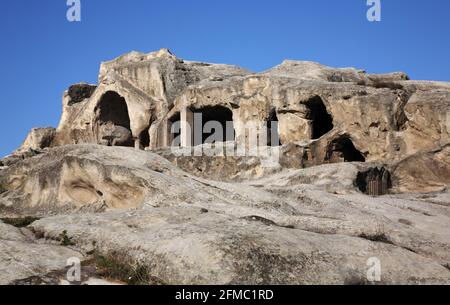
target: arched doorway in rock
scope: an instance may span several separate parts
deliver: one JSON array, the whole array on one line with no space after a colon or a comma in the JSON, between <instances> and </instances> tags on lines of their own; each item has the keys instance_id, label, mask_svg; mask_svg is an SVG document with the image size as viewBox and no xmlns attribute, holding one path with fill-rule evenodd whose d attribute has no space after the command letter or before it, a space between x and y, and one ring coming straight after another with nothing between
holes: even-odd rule
<instances>
[{"instance_id":1,"label":"arched doorway in rock","mask_svg":"<svg viewBox=\"0 0 450 305\"><path fill-rule=\"evenodd\" d=\"M151 141L150 134L150 130L153 123L154 122L152 116L149 117L148 122L145 127L139 134L138 138L139 142L139 148L144 150L150 147Z\"/></svg>"},{"instance_id":2,"label":"arched doorway in rock","mask_svg":"<svg viewBox=\"0 0 450 305\"><path fill-rule=\"evenodd\" d=\"M223 106L218 105L216 106L207 106L195 109L193 108L189 109L193 112L194 127L193 131L194 135L194 145L198 145L208 143L233 141L235 140L235 136L233 120L233 114L231 110ZM210 137L214 135L213 139ZM222 134L218 133L222 131ZM200 129L201 131L201 137L200 134ZM220 125L220 129L218 125Z\"/></svg>"},{"instance_id":3,"label":"arched doorway in rock","mask_svg":"<svg viewBox=\"0 0 450 305\"><path fill-rule=\"evenodd\" d=\"M348 136L341 136L330 143L327 148L326 154L325 161L330 163L349 162L365 162L365 158L363 154L356 148L351 140Z\"/></svg>"},{"instance_id":4,"label":"arched doorway in rock","mask_svg":"<svg viewBox=\"0 0 450 305\"><path fill-rule=\"evenodd\" d=\"M333 117L329 114L323 101L319 96L315 96L303 104L308 108L307 119L312 120L312 139L318 139L332 130L334 126L333 123Z\"/></svg>"},{"instance_id":5,"label":"arched doorway in rock","mask_svg":"<svg viewBox=\"0 0 450 305\"><path fill-rule=\"evenodd\" d=\"M272 109L269 114L269 115L266 128L267 128L267 145L270 146L277 147L275 146L280 146L282 145L279 134L279 126L277 114L275 109Z\"/></svg>"},{"instance_id":6,"label":"arched doorway in rock","mask_svg":"<svg viewBox=\"0 0 450 305\"><path fill-rule=\"evenodd\" d=\"M181 146L181 116L180 112L177 112L168 119L167 134L167 146L172 147L177 147Z\"/></svg>"},{"instance_id":7,"label":"arched doorway in rock","mask_svg":"<svg viewBox=\"0 0 450 305\"><path fill-rule=\"evenodd\" d=\"M96 119L96 131L99 143L108 146L119 146L134 147L134 143L130 125L130 119L126 102L124 98L114 91L107 91L101 98L95 109Z\"/></svg>"}]
</instances>

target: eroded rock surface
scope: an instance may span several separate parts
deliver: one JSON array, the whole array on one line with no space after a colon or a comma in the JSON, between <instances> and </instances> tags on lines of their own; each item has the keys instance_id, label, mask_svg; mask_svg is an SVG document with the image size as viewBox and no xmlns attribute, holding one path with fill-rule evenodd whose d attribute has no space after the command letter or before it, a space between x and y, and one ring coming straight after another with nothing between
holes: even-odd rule
<instances>
[{"instance_id":1,"label":"eroded rock surface","mask_svg":"<svg viewBox=\"0 0 450 305\"><path fill-rule=\"evenodd\" d=\"M316 141L320 139L326 150L340 149L340 145L353 147L359 156L354 161L383 162L387 160L399 161L418 152L435 150L450 142L450 83L411 80L402 72L376 75L352 68L333 68L312 62L286 60L281 64L263 73L254 73L235 66L185 61L164 50L147 54L132 52L101 65L98 86L83 84L72 85L64 94L62 118L49 146L86 143L107 145L112 143L104 140L101 126L107 123L126 128L131 137L132 141L117 141L114 145L153 149L164 149L173 146L173 136L169 133L174 123L185 120L192 114L201 113L210 120L220 121L229 118L235 134L231 139L238 143L245 143L247 126L252 125L256 132L264 134L270 120L276 122L277 128L268 133L277 135L282 145L300 144L310 151L318 164L342 158L339 154L331 154L325 158L317 157ZM202 144L187 138L182 141L182 146ZM22 148L33 148L34 144L27 141ZM278 145L268 140L262 144ZM348 143L341 144L343 136Z\"/></svg>"},{"instance_id":2,"label":"eroded rock surface","mask_svg":"<svg viewBox=\"0 0 450 305\"><path fill-rule=\"evenodd\" d=\"M31 237L20 229L5 224L0 221L0 285L12 284L16 280L39 276L55 271L65 269L67 262L70 258L79 258L80 260L84 257L80 252L62 246L45 243L41 243Z\"/></svg>"},{"instance_id":3,"label":"eroded rock surface","mask_svg":"<svg viewBox=\"0 0 450 305\"><path fill-rule=\"evenodd\" d=\"M317 63L288 60L264 73L254 73L235 66L185 61L164 50L147 54L132 52L101 65L98 85L75 84L63 96L63 112L58 128L34 129L19 149L0 161L0 218L34 216L41 218L25 228L17 228L0 222L0 284L66 284L65 269L68 257L80 257L87 265L81 283L98 283L179 284L367 284L368 259L381 262L381 284L450 284L450 83L415 81L402 72L375 75L353 68L330 68ZM186 127L200 114L208 121L216 121L224 129L231 127L234 132L208 141L212 133L208 131L198 137ZM226 154L249 146L248 125L258 132L257 155ZM91 271L100 263L104 263L106 279Z\"/></svg>"},{"instance_id":4,"label":"eroded rock surface","mask_svg":"<svg viewBox=\"0 0 450 305\"><path fill-rule=\"evenodd\" d=\"M393 169L395 185L398 190L404 192L415 192L419 190L423 192L430 192L448 189L450 185L450 143L441 148L428 152L419 152L401 161L394 165Z\"/></svg>"},{"instance_id":5,"label":"eroded rock surface","mask_svg":"<svg viewBox=\"0 0 450 305\"><path fill-rule=\"evenodd\" d=\"M214 198L205 191L201 191L206 187L203 183L196 181L161 157L144 151L137 151L132 148L125 148L119 147L111 148L95 145L73 145L56 148L30 159L26 159L5 169L1 173L0 183L5 188L1 195L3 199L8 201L8 207L18 209L40 211L47 213L51 211L60 212L64 210L82 209L96 211L102 211L109 208L120 209L137 208L145 202L151 202L155 205L163 205L169 202L193 202L199 198ZM192 198L194 188L198 191Z\"/></svg>"},{"instance_id":6,"label":"eroded rock surface","mask_svg":"<svg viewBox=\"0 0 450 305\"><path fill-rule=\"evenodd\" d=\"M23 213L39 213L43 218L29 225L42 247L59 239L63 231L80 253L99 253L103 255L116 255L132 266L144 266L152 283L179 284L367 284L367 259L377 257L382 263L382 283L422 284L437 283L450 283L450 272L447 267L450 261L450 196L448 192L421 194L402 194L371 197L361 193L356 182L357 174L374 166L363 163L340 163L302 169L286 169L255 180L228 183L200 178L184 172L160 156L131 148L109 147L93 145L73 145L50 150L46 153L20 162L1 172L2 182L9 187L1 196L10 208ZM17 230L9 229L10 239L24 238ZM31 250L17 247L17 253L26 252Z\"/></svg>"},{"instance_id":7,"label":"eroded rock surface","mask_svg":"<svg viewBox=\"0 0 450 305\"><path fill-rule=\"evenodd\" d=\"M22 145L15 154L22 153L32 150L37 150L46 148L51 146L56 134L56 129L51 127L46 128L33 128Z\"/></svg>"},{"instance_id":8,"label":"eroded rock surface","mask_svg":"<svg viewBox=\"0 0 450 305\"><path fill-rule=\"evenodd\" d=\"M259 220L254 221L243 218L252 214L231 215L212 208L206 213L197 208L179 206L170 208L156 208L127 213L109 213L101 216L91 215L56 217L40 221L32 225L34 229L44 232L48 236L54 236L64 227L68 230L80 247L90 247L94 241L99 250L104 253L126 253L132 260L148 266L153 277L166 284L348 284L357 284L366 283L366 262L370 257L377 256L383 263L383 283L422 283L450 283L450 272L435 260L391 244L338 234L326 234L310 232L297 228L287 228L280 225L271 225Z\"/></svg>"}]
</instances>

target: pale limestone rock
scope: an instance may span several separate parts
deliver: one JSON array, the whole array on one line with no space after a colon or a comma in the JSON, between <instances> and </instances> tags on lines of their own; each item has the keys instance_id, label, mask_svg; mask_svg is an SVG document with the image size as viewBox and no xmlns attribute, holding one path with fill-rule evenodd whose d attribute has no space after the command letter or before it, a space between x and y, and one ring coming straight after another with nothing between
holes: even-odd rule
<instances>
[{"instance_id":1,"label":"pale limestone rock","mask_svg":"<svg viewBox=\"0 0 450 305\"><path fill-rule=\"evenodd\" d=\"M419 151L430 151L450 142L449 123L450 84L442 82L412 81L402 72L376 75L352 68L336 69L316 63L287 60L280 65L262 73L253 73L234 66L184 61L164 49L157 52L147 54L132 52L101 65L98 86L83 84L72 86L63 98L63 113L52 146L85 143L105 144L98 129L103 123L100 113L106 104L120 113L120 118L109 118L111 123L127 128L132 135L133 143L125 146L155 149L170 146L171 137L168 131L174 118L185 112L187 108L199 111L208 107L222 107L231 111L237 143L247 141L246 126L253 124L255 130L263 133L268 119L277 117L281 143L287 145L299 142L310 142L325 135L347 133L356 148L364 155L367 161L401 160ZM183 133L182 144L192 145L193 141L185 138L190 135ZM325 122L328 114L331 121ZM324 110L317 112L317 107Z\"/></svg>"},{"instance_id":2,"label":"pale limestone rock","mask_svg":"<svg viewBox=\"0 0 450 305\"><path fill-rule=\"evenodd\" d=\"M127 262L145 266L157 282L174 284L366 284L367 259L378 257L382 264L382 284L450 284L450 246L450 150L450 83L413 81L401 72L376 75L352 68L337 69L310 62L287 61L263 73L253 73L235 66L184 61L164 49L148 54L133 52L101 64L98 85L78 84L71 86L63 95L63 112L58 129L33 129L22 148L0 162L0 215L36 215L44 217L31 225L39 240L20 230L0 223L0 245L4 250L0 256L0 283L23 282L34 276L45 278L50 271L59 270L66 256L96 250L101 254L120 253L128 258ZM211 120L232 120L236 139L219 139L214 146L199 143L187 127L199 112ZM248 128L258 131L259 156L209 156L224 140L223 150L246 147L250 138ZM167 131L181 118L181 150L170 147L174 136ZM33 251L46 252L42 259L33 262L33 273L10 261L25 262L33 256ZM54 244L64 230L75 244L71 250ZM277 121L281 146L269 139L276 132L274 128L267 130L268 121ZM266 167L272 156L279 156L277 165ZM206 156L182 155L202 150ZM59 283L64 280L58 276L49 280ZM8 249L16 249L9 257Z\"/></svg>"},{"instance_id":3,"label":"pale limestone rock","mask_svg":"<svg viewBox=\"0 0 450 305\"><path fill-rule=\"evenodd\" d=\"M62 270L66 267L67 261L71 258L76 258L83 259L83 255L76 251L61 246L46 244L42 244L31 240L18 229L12 226L4 224L0 221L0 285L12 284L14 281L44 274L58 270Z\"/></svg>"},{"instance_id":4,"label":"pale limestone rock","mask_svg":"<svg viewBox=\"0 0 450 305\"><path fill-rule=\"evenodd\" d=\"M434 192L449 189L450 185L450 143L440 148L430 152L421 152L408 157L394 165L392 172L394 176L394 187L397 192Z\"/></svg>"},{"instance_id":5,"label":"pale limestone rock","mask_svg":"<svg viewBox=\"0 0 450 305\"><path fill-rule=\"evenodd\" d=\"M109 213L98 215L59 216L38 221L32 225L35 231L43 232L47 237L54 237L63 228L67 229L71 237L82 248L95 243L101 253L125 253L127 258L149 268L151 276L166 284L367 284L367 259L377 257L382 263L382 284L411 284L450 283L450 273L436 258L446 252L423 254L413 253L422 246L415 244L410 245L408 240L412 237L417 243L421 238L413 234L414 230L405 228L395 220L389 226L382 228L389 238L393 238L396 245L371 241L355 236L311 232L299 228L305 226L307 216L284 216L294 227L283 227L283 218L267 211L244 210L232 211L218 205L202 203L210 211L206 213L199 208L176 206L169 208L155 208L126 213ZM329 222L327 227L334 226L336 231L343 231L343 223L338 220L341 216L329 218L323 214L316 221ZM435 247L448 247L448 242L426 239L423 250L428 251ZM414 252L401 247L396 244L404 243L414 248ZM403 230L401 234L389 231L390 226ZM361 230L370 232L370 224L366 223L366 229L361 222ZM364 209L371 214L371 206L366 203Z\"/></svg>"},{"instance_id":6,"label":"pale limestone rock","mask_svg":"<svg viewBox=\"0 0 450 305\"><path fill-rule=\"evenodd\" d=\"M450 201L449 192L423 195L391 195L374 198L361 194L356 183L358 173L378 164L364 163L340 163L302 169L280 170L276 173L268 172L260 179L231 184L193 176L182 171L163 158L149 152L123 147L107 147L95 145L74 145L51 149L40 155L18 162L1 172L1 184L8 188L0 197L10 204L9 208L26 214L37 213L44 217L30 226L39 237L57 241L63 230L82 254L95 249L100 253L124 253L130 261L148 267L151 277L168 284L327 284L366 283L367 259L377 256L383 264L382 282L407 284L449 283L450 273L445 267L450 261L450 220L449 215ZM244 158L236 168L258 168ZM17 230L11 230L11 239L20 236ZM78 212L74 214L48 217L50 213L60 214ZM17 267L6 265L9 275ZM24 247L17 251L18 255L29 250ZM92 211L107 211L92 215Z\"/></svg>"},{"instance_id":7,"label":"pale limestone rock","mask_svg":"<svg viewBox=\"0 0 450 305\"><path fill-rule=\"evenodd\" d=\"M17 153L25 152L30 150L30 149L34 150L43 149L51 146L53 141L56 134L56 130L50 127L48 128L33 128L22 145L16 152Z\"/></svg>"}]
</instances>

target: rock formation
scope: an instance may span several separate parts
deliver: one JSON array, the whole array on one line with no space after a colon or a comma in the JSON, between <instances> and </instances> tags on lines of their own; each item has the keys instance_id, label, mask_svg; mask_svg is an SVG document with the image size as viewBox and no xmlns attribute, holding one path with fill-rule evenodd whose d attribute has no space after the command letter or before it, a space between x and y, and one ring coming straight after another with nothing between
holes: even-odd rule
<instances>
[{"instance_id":1,"label":"rock formation","mask_svg":"<svg viewBox=\"0 0 450 305\"><path fill-rule=\"evenodd\" d=\"M153 149L171 146L169 127L175 119L194 113L210 113L210 118L219 121L223 117L232 119L237 143L244 140L244 125L252 123L261 128L270 120L275 118L278 122L278 133L282 144L300 143L307 147L315 140L323 139L332 146L345 133L349 146L355 147L366 161L400 160L417 152L435 149L449 142L449 113L450 83L410 81L405 73L373 75L354 69L335 69L309 62L286 61L274 68L262 73L253 73L234 66L189 62L176 57L166 50L147 54L133 52L101 65L98 86L83 84L71 86L63 98L63 114L55 135L47 146L87 143L102 144L101 125L109 123L129 129L136 147ZM25 147L35 148L32 143L24 143ZM192 142L190 138L184 142Z\"/></svg>"},{"instance_id":2,"label":"rock formation","mask_svg":"<svg viewBox=\"0 0 450 305\"><path fill-rule=\"evenodd\" d=\"M133 52L101 64L98 85L75 84L64 93L62 118L57 128L33 129L19 149L0 161L0 219L13 219L31 215L40 219L20 229L0 221L0 283L22 283L36 279L58 283L64 280L65 260L71 257L87 260L100 256L116 260L132 273L145 274L143 282L153 284L367 284L367 259L375 257L383 263L381 282L407 284L450 283L450 83L412 80L402 72L376 75L352 68L335 69L311 62L287 61L267 71L254 73L235 66L185 61L164 50L148 54ZM257 154L240 154L239 148L250 149L255 134ZM56 259L50 264L46 258L31 259L36 250ZM216 137L213 130L229 131Z\"/></svg>"}]
</instances>

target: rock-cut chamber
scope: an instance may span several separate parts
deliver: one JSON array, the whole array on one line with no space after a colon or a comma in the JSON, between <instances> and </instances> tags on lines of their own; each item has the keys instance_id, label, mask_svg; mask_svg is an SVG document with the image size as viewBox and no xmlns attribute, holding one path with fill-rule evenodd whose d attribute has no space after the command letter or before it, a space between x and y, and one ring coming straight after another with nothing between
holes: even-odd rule
<instances>
[{"instance_id":1,"label":"rock-cut chamber","mask_svg":"<svg viewBox=\"0 0 450 305\"><path fill-rule=\"evenodd\" d=\"M120 146L133 147L134 143L132 133L130 127L130 119L126 102L124 98L114 91L108 91L101 98L95 110L96 116L96 125L95 125L97 137L99 144L110 146Z\"/></svg>"}]
</instances>

